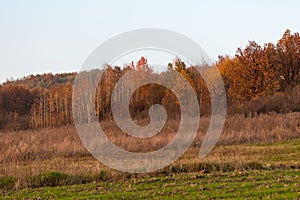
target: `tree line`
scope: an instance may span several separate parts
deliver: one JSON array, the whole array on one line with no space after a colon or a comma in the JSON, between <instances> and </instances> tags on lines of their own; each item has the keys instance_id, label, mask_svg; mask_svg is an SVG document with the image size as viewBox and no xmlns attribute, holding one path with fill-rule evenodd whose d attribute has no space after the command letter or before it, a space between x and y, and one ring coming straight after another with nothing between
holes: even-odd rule
<instances>
[{"instance_id":1,"label":"tree line","mask_svg":"<svg viewBox=\"0 0 300 200\"><path fill-rule=\"evenodd\" d=\"M229 114L240 112L244 113L281 112L300 111L300 64L300 38L299 33L292 33L287 29L277 44L267 43L262 46L251 40L244 49L238 48L234 56L220 56L214 67L218 68L223 79L227 95ZM53 74L49 73L41 75L33 75L14 81L8 81L0 86L0 129L23 129L56 126L62 126L73 123L72 114L72 91L76 73ZM127 71L133 70L136 75L135 79L145 79L151 76L165 76L172 77L173 71L180 72L193 88L200 103L201 114L210 115L210 96L203 79L194 66L188 66L178 58L168 65L168 70L158 73L154 72L151 66L149 66L146 58L142 57L136 64L133 62L122 68L118 66L106 66L96 92L95 112L99 121L112 118L111 107L111 96L115 85ZM130 101L130 113L133 118L147 118L149 108L154 104L160 104L165 107L170 118L178 118L180 114L180 105L172 90L178 91L181 96L185 95L186 88L185 84L180 84L175 75L170 81L171 88L169 89L157 84L147 84L135 91ZM209 70L211 66L205 66L203 70Z\"/></svg>"}]
</instances>

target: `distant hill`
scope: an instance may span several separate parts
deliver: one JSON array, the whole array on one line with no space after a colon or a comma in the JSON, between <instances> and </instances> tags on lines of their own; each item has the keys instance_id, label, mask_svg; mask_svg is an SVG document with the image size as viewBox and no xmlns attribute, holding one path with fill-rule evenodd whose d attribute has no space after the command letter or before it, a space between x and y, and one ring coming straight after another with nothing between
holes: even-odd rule
<instances>
[{"instance_id":1,"label":"distant hill","mask_svg":"<svg viewBox=\"0 0 300 200\"><path fill-rule=\"evenodd\" d=\"M71 72L73 73L65 73L57 74L47 73L35 75L31 75L24 77L21 79L19 79L11 81L7 81L2 84L2 86L12 86L10 85L17 86L19 85L26 86L31 89L39 87L46 89L47 88L48 89L59 85L68 84L73 84L75 78L77 74L76 72Z\"/></svg>"}]
</instances>

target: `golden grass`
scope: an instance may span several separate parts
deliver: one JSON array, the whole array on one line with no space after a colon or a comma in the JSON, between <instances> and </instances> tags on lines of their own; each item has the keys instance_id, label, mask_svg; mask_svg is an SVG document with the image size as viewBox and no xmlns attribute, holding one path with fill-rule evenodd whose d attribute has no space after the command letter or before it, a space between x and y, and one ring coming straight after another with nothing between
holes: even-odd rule
<instances>
[{"instance_id":1,"label":"golden grass","mask_svg":"<svg viewBox=\"0 0 300 200\"><path fill-rule=\"evenodd\" d=\"M293 139L300 138L300 113L289 113L287 114L276 114L262 115L251 118L246 118L242 115L236 115L227 118L225 126L216 148L206 157L201 160L198 157L198 152L209 121L209 117L202 117L200 122L201 126L194 143L190 148L174 165L203 162L208 163L235 163L237 166L247 162L264 162L265 165L278 165L282 164L295 165L299 165L299 145L297 146L298 150L292 149L286 149L286 146L276 145L271 147L266 145L251 145L259 143L269 143L287 141ZM35 175L45 172L54 171L72 174L77 174L98 173L102 170L109 170L113 173L115 172L100 163L90 155L82 144L73 126L68 126L59 128L50 128L35 130L4 132L0 132L0 176L12 176L20 178L20 182L28 176ZM171 141L178 127L178 121L169 121L161 133L151 139L147 139L140 141L123 133L110 121L100 122L109 139L114 143L128 150L139 152L151 151L157 149ZM289 160L285 160L285 153L289 154ZM282 159L282 163L277 161Z\"/></svg>"}]
</instances>

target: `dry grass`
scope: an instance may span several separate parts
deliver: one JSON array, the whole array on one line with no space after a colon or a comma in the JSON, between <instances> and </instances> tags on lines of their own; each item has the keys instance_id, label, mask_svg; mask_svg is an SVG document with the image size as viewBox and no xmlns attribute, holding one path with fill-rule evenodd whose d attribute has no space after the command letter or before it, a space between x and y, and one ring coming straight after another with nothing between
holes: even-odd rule
<instances>
[{"instance_id":1,"label":"dry grass","mask_svg":"<svg viewBox=\"0 0 300 200\"><path fill-rule=\"evenodd\" d=\"M24 131L0 132L0 147L1 163L21 161L42 160L55 157L77 157L88 156L89 154L82 144L73 126L67 126L67 127L30 130ZM269 143L288 140L300 137L300 113L289 113L287 114L276 114L262 115L251 118L247 118L242 115L237 115L227 118L223 131L218 141L218 145L226 145L252 143ZM149 139L138 139L127 135L118 129L116 125L109 121L100 122L108 138L115 144L127 150L138 152L152 151L160 148L170 142L175 135L178 128L178 121L168 121L161 133ZM194 143L196 147L200 146L210 120L208 117L202 117L200 123L200 127Z\"/></svg>"},{"instance_id":2,"label":"dry grass","mask_svg":"<svg viewBox=\"0 0 300 200\"><path fill-rule=\"evenodd\" d=\"M0 132L0 177L6 177L11 176L18 177L19 183L16 187L22 187L23 180L30 176L40 174L45 172L54 171L70 174L93 174L98 173L102 170L110 171L110 173L117 173L109 169L90 156L82 144L73 126L57 128L50 128L38 130L31 130L15 132ZM208 117L201 118L199 131L193 146L173 165L190 164L203 162L208 163L235 163L237 166L247 162L261 162L265 160L267 165L274 165L270 156L270 152L274 152L274 156L282 156L283 162L299 165L298 161L300 156L298 152L289 152L295 155L295 160L284 160L284 155L280 151L284 152L286 147L277 146L272 148L265 146L246 145L244 144L269 143L286 141L300 137L300 113L289 113L287 114L276 114L262 115L251 118L246 118L242 115L237 115L227 118L225 126L216 148L207 157L202 160L198 160L198 152L209 121ZM151 151L159 148L171 141L178 128L178 121L169 121L161 133L151 139L141 140L122 134L118 128L110 122L106 121L101 124L110 140L125 149L138 152L141 151Z\"/></svg>"},{"instance_id":3,"label":"dry grass","mask_svg":"<svg viewBox=\"0 0 300 200\"><path fill-rule=\"evenodd\" d=\"M248 118L243 115L237 115L227 118L224 129L218 143L222 145L233 144L256 143L269 143L283 141L300 137L300 113L294 113L280 114L273 113L269 114L264 114L257 116Z\"/></svg>"}]
</instances>

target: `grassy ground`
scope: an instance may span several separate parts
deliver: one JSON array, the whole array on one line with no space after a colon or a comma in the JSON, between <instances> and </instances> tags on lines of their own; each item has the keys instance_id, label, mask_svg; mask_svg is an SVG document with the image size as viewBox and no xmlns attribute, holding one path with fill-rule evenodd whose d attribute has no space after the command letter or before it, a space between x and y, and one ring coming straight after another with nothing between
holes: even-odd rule
<instances>
[{"instance_id":1,"label":"grassy ground","mask_svg":"<svg viewBox=\"0 0 300 200\"><path fill-rule=\"evenodd\" d=\"M197 173L183 173L139 179L130 179L114 181L109 181L69 186L57 187L46 187L31 189L26 189L15 191L7 191L2 193L3 197L8 199L15 198L41 198L84 199L100 198L107 199L135 199L139 198L146 199L210 199L230 198L245 199L261 198L276 199L295 199L300 197L300 170L252 170L246 171L205 174Z\"/></svg>"},{"instance_id":2,"label":"grassy ground","mask_svg":"<svg viewBox=\"0 0 300 200\"><path fill-rule=\"evenodd\" d=\"M93 199L97 198L110 199L135 199L139 198L146 199L218 199L222 198L253 199L295 199L300 198L300 139L289 141L265 144L252 144L221 146L216 147L209 156L202 160L196 159L197 148L191 148L182 158L172 165L158 172L151 174L144 174L138 175L121 173L112 170L102 171L99 175L91 171L89 176L85 175L78 179L78 174L49 173L30 176L27 187L20 189L13 188L9 189L1 188L0 193L4 199L32 199L36 198L49 199L57 198L68 199ZM2 185L9 184L10 179L2 179ZM92 158L86 156L85 161L94 162Z\"/></svg>"},{"instance_id":3,"label":"grassy ground","mask_svg":"<svg viewBox=\"0 0 300 200\"><path fill-rule=\"evenodd\" d=\"M115 171L101 164L88 153L82 144L73 126L19 131L0 132L0 199L53 199L57 198L84 199L102 198L107 199L132 199L136 198L161 199L216 199L225 198L256 199L260 198L267 199L300 199L300 179L300 113L260 115L250 118L239 115L232 116L227 118L222 134L217 145L208 156L203 159L198 158L199 150L209 122L209 118L201 118L200 127L194 143L185 154L180 157L176 162L169 166L156 172L144 174L131 174ZM164 132L151 140L137 141L121 133L109 122L103 122L103 126L109 139L114 143L130 151L138 152L146 147L150 150L159 149L171 140L176 132L176 121L171 121Z\"/></svg>"}]
</instances>

